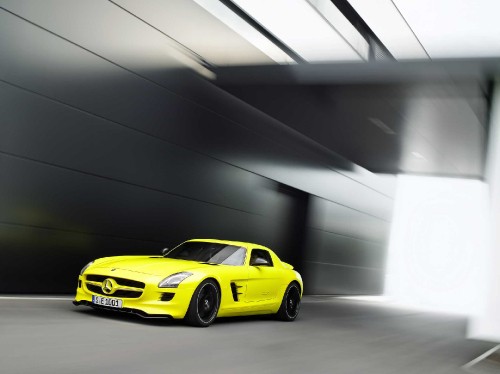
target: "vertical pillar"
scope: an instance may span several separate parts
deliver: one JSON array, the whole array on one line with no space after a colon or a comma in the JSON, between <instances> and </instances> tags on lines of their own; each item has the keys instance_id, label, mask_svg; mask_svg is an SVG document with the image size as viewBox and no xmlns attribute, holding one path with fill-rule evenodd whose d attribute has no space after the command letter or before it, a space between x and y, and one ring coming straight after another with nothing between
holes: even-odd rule
<instances>
[{"instance_id":1,"label":"vertical pillar","mask_svg":"<svg viewBox=\"0 0 500 374\"><path fill-rule=\"evenodd\" d=\"M490 260L486 268L483 288L477 291L482 294L482 310L480 314L472 319L469 329L469 337L474 338L485 339L493 341L500 341L500 76L495 83L492 100L490 120L490 131L485 175L486 181L489 185L490 199L490 253L489 251Z\"/></svg>"}]
</instances>

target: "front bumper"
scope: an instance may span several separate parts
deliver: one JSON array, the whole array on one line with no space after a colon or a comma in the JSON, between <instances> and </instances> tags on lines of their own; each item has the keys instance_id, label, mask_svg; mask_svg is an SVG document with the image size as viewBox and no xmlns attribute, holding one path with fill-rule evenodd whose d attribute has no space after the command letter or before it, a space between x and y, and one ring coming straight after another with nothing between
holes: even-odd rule
<instances>
[{"instance_id":1,"label":"front bumper","mask_svg":"<svg viewBox=\"0 0 500 374\"><path fill-rule=\"evenodd\" d=\"M182 284L177 288L159 288L157 285L162 279L154 277L145 281L144 279L140 280L146 284L141 296L137 298L117 297L112 294L105 294L92 292L87 286L86 274L79 276L77 290L73 304L76 305L83 305L101 309L105 309L115 311L132 313L147 318L169 318L180 319L184 318L190 303L193 294L196 287ZM92 295L122 299L122 308L116 308L103 306L92 303ZM99 275L106 276L110 278L116 277L127 278L131 278L129 274L125 274L117 271L107 275L106 272L99 272ZM175 295L168 301L162 301L162 295L167 292Z\"/></svg>"},{"instance_id":2,"label":"front bumper","mask_svg":"<svg viewBox=\"0 0 500 374\"><path fill-rule=\"evenodd\" d=\"M139 309L127 308L114 308L95 304L86 300L80 301L73 300L73 304L76 306L82 305L104 310L115 311L134 314L144 318L159 318L172 319L172 316L168 314L149 314Z\"/></svg>"}]
</instances>

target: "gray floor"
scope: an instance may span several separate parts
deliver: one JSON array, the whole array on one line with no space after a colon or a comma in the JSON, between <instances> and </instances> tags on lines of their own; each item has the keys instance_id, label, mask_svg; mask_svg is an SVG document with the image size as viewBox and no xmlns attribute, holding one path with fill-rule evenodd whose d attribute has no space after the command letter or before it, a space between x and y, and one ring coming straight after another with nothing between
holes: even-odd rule
<instances>
[{"instance_id":1,"label":"gray floor","mask_svg":"<svg viewBox=\"0 0 500 374\"><path fill-rule=\"evenodd\" d=\"M264 318L221 319L207 329L187 327L181 324L150 321L121 314L97 312L84 307L75 307L67 300L22 300L0 299L0 373L177 373L385 373L463 373L461 366L495 345L465 339L466 321L462 318L389 308L364 302L330 298L306 297L298 320L293 323L279 322Z\"/></svg>"}]
</instances>

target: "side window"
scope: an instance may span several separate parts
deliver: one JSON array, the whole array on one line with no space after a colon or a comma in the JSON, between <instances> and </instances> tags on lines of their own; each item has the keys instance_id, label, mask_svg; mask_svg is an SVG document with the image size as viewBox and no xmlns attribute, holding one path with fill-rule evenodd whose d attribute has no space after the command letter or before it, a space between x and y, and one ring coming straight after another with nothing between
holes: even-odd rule
<instances>
[{"instance_id":1,"label":"side window","mask_svg":"<svg viewBox=\"0 0 500 374\"><path fill-rule=\"evenodd\" d=\"M253 266L268 266L272 267L273 265L272 259L268 251L260 249L252 249L250 260L250 265Z\"/></svg>"},{"instance_id":2,"label":"side window","mask_svg":"<svg viewBox=\"0 0 500 374\"><path fill-rule=\"evenodd\" d=\"M216 262L223 265L227 265L240 266L244 264L246 257L246 249L242 247L240 247L234 252L226 258L221 262Z\"/></svg>"}]
</instances>

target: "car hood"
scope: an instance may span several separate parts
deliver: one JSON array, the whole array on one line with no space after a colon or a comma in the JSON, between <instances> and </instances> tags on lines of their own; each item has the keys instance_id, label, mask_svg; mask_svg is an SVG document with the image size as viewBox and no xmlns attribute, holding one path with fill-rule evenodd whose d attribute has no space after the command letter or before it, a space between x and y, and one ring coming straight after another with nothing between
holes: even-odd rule
<instances>
[{"instance_id":1,"label":"car hood","mask_svg":"<svg viewBox=\"0 0 500 374\"><path fill-rule=\"evenodd\" d=\"M218 265L213 265L201 263L194 261L180 260L176 259L164 258L160 256L121 256L117 257L111 257L99 260L92 266L92 270L105 269L114 269L125 270L149 275L168 276L178 272L187 271Z\"/></svg>"}]
</instances>

